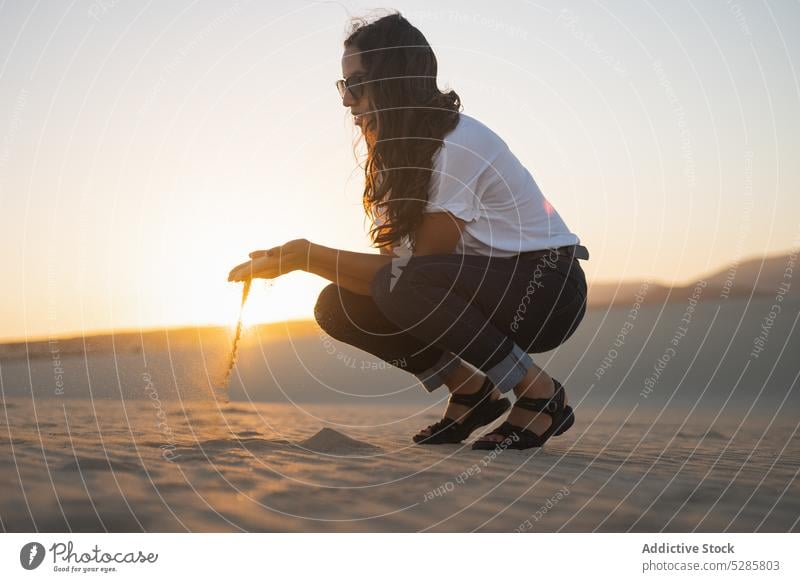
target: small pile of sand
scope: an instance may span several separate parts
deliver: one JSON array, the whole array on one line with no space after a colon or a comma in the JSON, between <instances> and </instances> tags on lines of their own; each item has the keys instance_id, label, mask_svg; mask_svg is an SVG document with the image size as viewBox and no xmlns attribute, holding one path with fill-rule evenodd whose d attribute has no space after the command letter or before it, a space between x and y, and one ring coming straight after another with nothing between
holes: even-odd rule
<instances>
[{"instance_id":1,"label":"small pile of sand","mask_svg":"<svg viewBox=\"0 0 800 582\"><path fill-rule=\"evenodd\" d=\"M304 448L315 452L337 454L360 453L367 453L380 450L378 446L351 438L331 428L323 428L313 436L298 443L298 445Z\"/></svg>"}]
</instances>

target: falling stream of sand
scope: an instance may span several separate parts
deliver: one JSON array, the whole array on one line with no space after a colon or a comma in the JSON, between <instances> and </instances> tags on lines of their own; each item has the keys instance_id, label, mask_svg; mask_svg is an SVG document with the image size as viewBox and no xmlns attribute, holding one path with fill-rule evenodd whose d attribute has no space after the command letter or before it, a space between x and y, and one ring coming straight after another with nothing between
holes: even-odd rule
<instances>
[{"instance_id":1,"label":"falling stream of sand","mask_svg":"<svg viewBox=\"0 0 800 582\"><path fill-rule=\"evenodd\" d=\"M228 389L229 390L230 377L235 366L238 353L238 346L241 335L243 324L243 317L244 307L248 297L252 283L252 279L246 279L244 283L238 319L228 365L222 385L218 388L217 392L226 403L229 399Z\"/></svg>"}]
</instances>

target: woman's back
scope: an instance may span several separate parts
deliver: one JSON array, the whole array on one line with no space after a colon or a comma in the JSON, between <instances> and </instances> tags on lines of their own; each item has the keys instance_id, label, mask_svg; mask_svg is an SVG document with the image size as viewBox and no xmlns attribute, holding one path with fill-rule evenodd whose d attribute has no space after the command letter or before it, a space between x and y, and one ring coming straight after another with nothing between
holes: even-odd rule
<instances>
[{"instance_id":1,"label":"woman's back","mask_svg":"<svg viewBox=\"0 0 800 582\"><path fill-rule=\"evenodd\" d=\"M530 173L495 132L473 117L460 113L458 125L445 136L442 146L434 156L427 212L447 211L466 222L462 237L455 252L459 253L508 257L522 252L576 244L580 244L579 236L571 232L556 210L544 196Z\"/></svg>"}]
</instances>

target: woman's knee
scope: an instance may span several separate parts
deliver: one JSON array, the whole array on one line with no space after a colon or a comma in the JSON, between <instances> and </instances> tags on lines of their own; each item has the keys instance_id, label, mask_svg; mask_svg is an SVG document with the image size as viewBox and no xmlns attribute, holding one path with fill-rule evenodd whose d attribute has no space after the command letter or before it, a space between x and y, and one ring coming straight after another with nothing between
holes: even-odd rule
<instances>
[{"instance_id":1,"label":"woman's knee","mask_svg":"<svg viewBox=\"0 0 800 582\"><path fill-rule=\"evenodd\" d=\"M332 283L322 289L317 299L314 309L315 320L322 329L333 336L338 328L346 317L342 302L341 294L342 288Z\"/></svg>"}]
</instances>

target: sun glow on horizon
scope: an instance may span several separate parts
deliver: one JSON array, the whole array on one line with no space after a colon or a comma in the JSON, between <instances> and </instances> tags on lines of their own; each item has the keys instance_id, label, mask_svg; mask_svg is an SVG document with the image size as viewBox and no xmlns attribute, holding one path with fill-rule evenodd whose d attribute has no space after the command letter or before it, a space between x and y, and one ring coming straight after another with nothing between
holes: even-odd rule
<instances>
[{"instance_id":1,"label":"sun glow on horizon","mask_svg":"<svg viewBox=\"0 0 800 582\"><path fill-rule=\"evenodd\" d=\"M243 331L247 331L255 325L300 319L313 319L313 308L320 291L328 282L307 274L293 273L273 281L255 280L253 284L248 298L242 311L242 321ZM237 306L236 313L233 318L228 320L230 328L235 331L239 311ZM241 300L241 286L237 286L237 293Z\"/></svg>"},{"instance_id":2,"label":"sun glow on horizon","mask_svg":"<svg viewBox=\"0 0 800 582\"><path fill-rule=\"evenodd\" d=\"M332 81L341 76L342 28L348 19L334 4L293 11L289 3L259 2L231 15L219 3L201 3L165 28L165 8L144 10L122 3L103 20L102 34L87 33L84 19L74 18L69 4L44 10L20 2L3 4L2 23L19 33L7 52L0 103L5 114L0 122L0 185L4 191L0 278L0 341L9 342L198 326L236 329L243 285L226 281L231 268L248 260L248 253L302 237L331 248L371 253L363 204L365 145ZM646 280L679 287L754 257L777 255L797 246L800 176L793 163L800 146L793 61L800 62L799 44L781 41L779 23L800 19L800 2L748 9L747 22L759 52L746 43L729 8L666 3L655 10L621 11L611 19L606 8L588 3L574 24L553 1L534 6L499 3L491 10L497 22L525 22L525 35L509 34L478 19L455 22L433 14L423 0L402 0L399 6L431 41L439 64L437 83L458 92L465 113L488 125L523 163L544 192L543 215L557 211L592 254L584 268L589 283L625 283ZM315 299L328 280L296 271L268 283L257 279L243 313L243 326L313 318ZM588 47L576 34L590 25L603 46ZM665 23L690 22L679 39ZM548 47L532 62L524 56L537 46ZM80 74L63 75L67 55ZM294 45L298 31L315 30ZM473 13L485 11L481 3L471 2ZM263 25L280 21L265 35Z\"/></svg>"}]
</instances>

